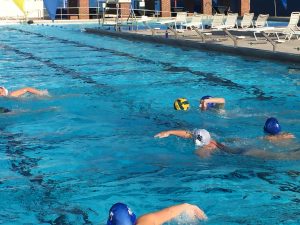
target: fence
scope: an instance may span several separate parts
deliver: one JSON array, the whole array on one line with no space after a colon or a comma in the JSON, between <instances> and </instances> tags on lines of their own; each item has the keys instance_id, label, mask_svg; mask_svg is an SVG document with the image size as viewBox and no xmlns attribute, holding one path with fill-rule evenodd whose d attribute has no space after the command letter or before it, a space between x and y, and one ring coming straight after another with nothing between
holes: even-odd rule
<instances>
[{"instance_id":1,"label":"fence","mask_svg":"<svg viewBox=\"0 0 300 225\"><path fill-rule=\"evenodd\" d=\"M125 14L125 16L123 16L116 12L118 10L130 10L127 8L124 8L106 7L105 8L101 7L71 7L65 8L61 7L57 9L56 14L56 20L75 19L85 18L92 19L97 19L102 18L103 15L105 11L111 11L107 14L113 14L117 15L121 17L124 17L128 16L128 14ZM168 12L166 11L150 10L146 9L129 9L132 10L133 10L136 16L143 16L147 15L148 16L158 17L164 12ZM47 18L46 15L43 19ZM130 13L129 11L127 12Z\"/></svg>"}]
</instances>

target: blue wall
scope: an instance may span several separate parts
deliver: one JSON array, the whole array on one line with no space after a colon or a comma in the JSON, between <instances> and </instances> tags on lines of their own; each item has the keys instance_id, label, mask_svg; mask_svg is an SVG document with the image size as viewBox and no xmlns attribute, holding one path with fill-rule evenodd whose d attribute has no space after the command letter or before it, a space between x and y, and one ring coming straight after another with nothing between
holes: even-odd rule
<instances>
[{"instance_id":1,"label":"blue wall","mask_svg":"<svg viewBox=\"0 0 300 225\"><path fill-rule=\"evenodd\" d=\"M288 0L287 9L289 13L294 12L299 12L300 10L300 1L298 0Z\"/></svg>"},{"instance_id":2,"label":"blue wall","mask_svg":"<svg viewBox=\"0 0 300 225\"><path fill-rule=\"evenodd\" d=\"M274 4L274 0L249 0L251 5L250 6L250 12L254 12L256 16L257 15L262 13L266 14L270 14L268 15L273 16L275 15ZM290 16L291 12L300 11L300 0L276 0L277 4L276 3L277 11L277 16ZM232 12L239 12L240 6L240 0L230 0L230 8ZM198 11L200 7L199 3L201 2L198 0L194 0L196 3L195 7L196 11ZM184 0L177 0L177 6L184 6L183 1ZM213 5L218 5L218 0L213 0ZM288 4L284 4L284 3L284 2Z\"/></svg>"},{"instance_id":3,"label":"blue wall","mask_svg":"<svg viewBox=\"0 0 300 225\"><path fill-rule=\"evenodd\" d=\"M240 8L239 6L239 4L240 6L239 1L235 0L230 0L230 10L235 13L238 13Z\"/></svg>"},{"instance_id":4,"label":"blue wall","mask_svg":"<svg viewBox=\"0 0 300 225\"><path fill-rule=\"evenodd\" d=\"M254 12L256 16L257 15L261 13L269 14L272 16L274 16L274 0L251 0L251 12ZM283 0L276 0L277 2L276 7L277 5L277 16L290 16L291 12L300 11L300 0L285 0L287 3L287 8L285 8L285 4L281 1Z\"/></svg>"}]
</instances>

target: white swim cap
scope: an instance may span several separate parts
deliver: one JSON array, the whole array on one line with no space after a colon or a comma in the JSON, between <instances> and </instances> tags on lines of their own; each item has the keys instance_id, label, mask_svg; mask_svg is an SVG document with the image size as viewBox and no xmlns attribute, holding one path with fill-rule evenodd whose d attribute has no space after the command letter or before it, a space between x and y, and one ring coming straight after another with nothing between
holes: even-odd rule
<instances>
[{"instance_id":1,"label":"white swim cap","mask_svg":"<svg viewBox=\"0 0 300 225\"><path fill-rule=\"evenodd\" d=\"M5 87L1 86L0 87L0 88L4 90L5 95L3 96L8 96L8 91Z\"/></svg>"},{"instance_id":2,"label":"white swim cap","mask_svg":"<svg viewBox=\"0 0 300 225\"><path fill-rule=\"evenodd\" d=\"M202 147L209 144L211 139L210 133L207 130L203 129L195 129L193 132L194 139L195 141L195 145L199 147Z\"/></svg>"}]
</instances>

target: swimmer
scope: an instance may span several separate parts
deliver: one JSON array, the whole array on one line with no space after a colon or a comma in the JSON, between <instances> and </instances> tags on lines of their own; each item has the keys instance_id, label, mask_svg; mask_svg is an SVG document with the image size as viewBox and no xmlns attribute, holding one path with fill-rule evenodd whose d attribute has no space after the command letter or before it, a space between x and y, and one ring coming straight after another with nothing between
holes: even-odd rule
<instances>
[{"instance_id":1,"label":"swimmer","mask_svg":"<svg viewBox=\"0 0 300 225\"><path fill-rule=\"evenodd\" d=\"M190 139L194 139L195 146L196 146L198 150L196 152L198 155L204 158L209 157L212 153L218 149L223 150L223 145L219 143L212 139L211 138L210 134L207 130L203 129L194 129L193 131L183 130L174 130L164 131L159 133L154 136L156 138L165 138L171 136L169 135L177 136L183 138Z\"/></svg>"},{"instance_id":2,"label":"swimmer","mask_svg":"<svg viewBox=\"0 0 300 225\"><path fill-rule=\"evenodd\" d=\"M186 130L174 130L164 131L159 133L154 136L156 138L165 138L173 135L178 137L190 139L194 139L195 145L197 149L196 154L202 158L206 158L211 156L211 154L218 150L231 154L236 154L250 156L258 158L266 159L279 160L300 160L300 152L298 149L294 151L286 152L269 152L262 150L258 149L254 149L242 147L235 148L229 147L212 139L211 138L210 134L207 130L203 129L196 129L191 132Z\"/></svg>"},{"instance_id":3,"label":"swimmer","mask_svg":"<svg viewBox=\"0 0 300 225\"><path fill-rule=\"evenodd\" d=\"M41 113L46 112L57 111L60 109L57 107L52 107L44 108L36 110L30 110L22 109L14 110L3 107L0 107L0 114L13 115L15 115L27 113Z\"/></svg>"},{"instance_id":4,"label":"swimmer","mask_svg":"<svg viewBox=\"0 0 300 225\"><path fill-rule=\"evenodd\" d=\"M48 95L48 93L47 91L43 91L39 90L29 87L23 88L15 91L9 92L5 87L1 86L0 87L0 96L11 97L19 97L27 93L31 93L32 94L41 96L44 95Z\"/></svg>"},{"instance_id":5,"label":"swimmer","mask_svg":"<svg viewBox=\"0 0 300 225\"><path fill-rule=\"evenodd\" d=\"M295 138L296 137L292 134L287 132L281 132L281 127L277 119L273 117L271 117L267 119L264 126L264 131L267 135L263 138L269 141L275 141L273 142L287 140Z\"/></svg>"},{"instance_id":6,"label":"swimmer","mask_svg":"<svg viewBox=\"0 0 300 225\"><path fill-rule=\"evenodd\" d=\"M109 212L109 216L107 221L107 225L160 225L173 219L185 213L191 219L196 219L205 220L208 218L203 211L195 205L188 204L186 203L169 207L156 212L149 213L142 216L136 219L136 215L132 212L128 206L122 203L116 203L110 208Z\"/></svg>"},{"instance_id":7,"label":"swimmer","mask_svg":"<svg viewBox=\"0 0 300 225\"><path fill-rule=\"evenodd\" d=\"M11 112L12 111L4 107L0 107L0 114L7 113Z\"/></svg>"},{"instance_id":8,"label":"swimmer","mask_svg":"<svg viewBox=\"0 0 300 225\"><path fill-rule=\"evenodd\" d=\"M210 96L206 95L208 96L203 96L200 101L200 105L199 106L202 110L206 110L211 108L215 108L219 109L224 107L225 103L225 99L223 98L217 98Z\"/></svg>"}]
</instances>

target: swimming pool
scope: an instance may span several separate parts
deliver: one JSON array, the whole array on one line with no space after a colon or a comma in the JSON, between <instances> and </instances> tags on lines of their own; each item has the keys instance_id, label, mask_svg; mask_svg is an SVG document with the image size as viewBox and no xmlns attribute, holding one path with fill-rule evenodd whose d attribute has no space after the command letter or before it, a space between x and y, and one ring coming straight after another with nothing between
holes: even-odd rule
<instances>
[{"instance_id":1,"label":"swimming pool","mask_svg":"<svg viewBox=\"0 0 300 225\"><path fill-rule=\"evenodd\" d=\"M0 115L1 127L0 147L1 161L0 167L1 209L0 224L105 224L108 210L113 203L120 201L128 204L139 215L178 203L187 202L199 205L207 214L210 219L204 224L300 224L299 208L300 198L300 170L299 161L282 161L257 159L244 156L218 153L208 159L201 159L194 154L194 146L191 141L174 138L156 140L152 137L161 130L204 128L210 131L215 139L226 142L230 145L250 146L271 151L291 151L299 148L299 141L295 140L287 144L273 145L258 138L263 135L262 128L267 116L277 116L284 130L294 133L299 139L300 131L299 70L297 66L216 53L174 48L167 46L95 36L79 31L85 26L0 26L0 52L1 84L12 90L25 86L47 89L51 94L51 98L36 98L28 97L21 100L0 99L1 105L16 110L14 115ZM198 110L198 100L205 94L226 97L226 113L202 112ZM192 107L188 112L173 111L173 101L179 97L187 97ZM184 220L173 224L188 224Z\"/></svg>"}]
</instances>

